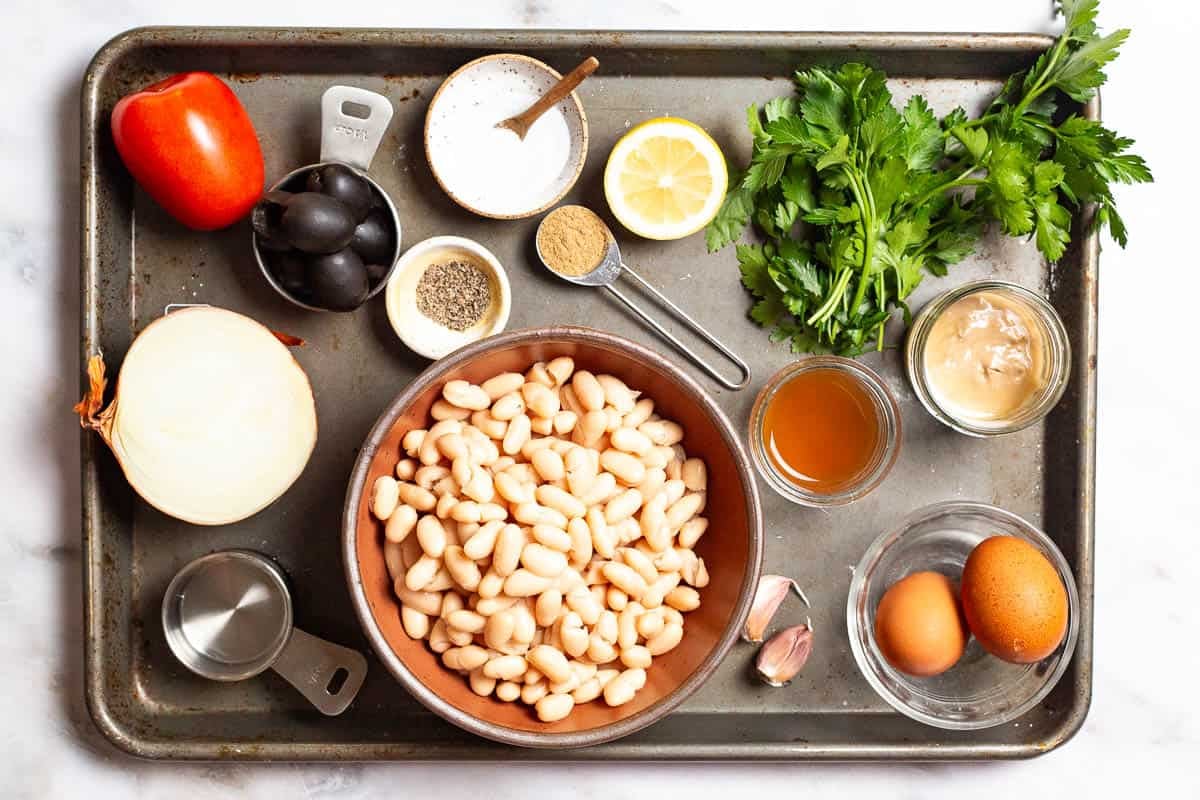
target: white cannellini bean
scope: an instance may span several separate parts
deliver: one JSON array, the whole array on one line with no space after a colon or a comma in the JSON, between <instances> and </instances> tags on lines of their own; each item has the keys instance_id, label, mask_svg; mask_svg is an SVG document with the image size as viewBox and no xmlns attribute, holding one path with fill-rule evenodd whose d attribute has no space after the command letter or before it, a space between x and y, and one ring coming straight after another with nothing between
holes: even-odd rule
<instances>
[{"instance_id":1,"label":"white cannellini bean","mask_svg":"<svg viewBox=\"0 0 1200 800\"><path fill-rule=\"evenodd\" d=\"M426 637L430 629L430 620L428 616L415 609L401 605L401 620L405 631L410 638L415 639L422 639Z\"/></svg>"},{"instance_id":2,"label":"white cannellini bean","mask_svg":"<svg viewBox=\"0 0 1200 800\"><path fill-rule=\"evenodd\" d=\"M427 512L436 508L437 498L432 492L413 483L397 483L398 500L420 512Z\"/></svg>"},{"instance_id":3,"label":"white cannellini bean","mask_svg":"<svg viewBox=\"0 0 1200 800\"><path fill-rule=\"evenodd\" d=\"M427 430L423 429L416 429L406 432L401 441L401 446L406 455L411 459L416 457L427 434Z\"/></svg>"},{"instance_id":4,"label":"white cannellini bean","mask_svg":"<svg viewBox=\"0 0 1200 800\"><path fill-rule=\"evenodd\" d=\"M576 395L572 386L568 384L560 387L560 408L574 412L580 420L586 412Z\"/></svg>"},{"instance_id":5,"label":"white cannellini bean","mask_svg":"<svg viewBox=\"0 0 1200 800\"><path fill-rule=\"evenodd\" d=\"M442 600L439 615L443 619L449 614L457 610L463 609L466 605L462 596L454 591L448 591L442 594Z\"/></svg>"},{"instance_id":6,"label":"white cannellini bean","mask_svg":"<svg viewBox=\"0 0 1200 800\"><path fill-rule=\"evenodd\" d=\"M649 419L654 410L654 404L652 399L648 398L641 398L634 405L633 409L624 415L622 422L622 427L636 428Z\"/></svg>"},{"instance_id":7,"label":"white cannellini bean","mask_svg":"<svg viewBox=\"0 0 1200 800\"><path fill-rule=\"evenodd\" d=\"M446 628L444 620L438 619L433 624L428 635L428 642L431 650L436 654L442 654L452 646L446 632Z\"/></svg>"},{"instance_id":8,"label":"white cannellini bean","mask_svg":"<svg viewBox=\"0 0 1200 800\"><path fill-rule=\"evenodd\" d=\"M594 677L582 683L570 695L577 705L594 700L600 696L603 687L598 679Z\"/></svg>"},{"instance_id":9,"label":"white cannellini bean","mask_svg":"<svg viewBox=\"0 0 1200 800\"><path fill-rule=\"evenodd\" d=\"M513 597L529 597L539 594L552 586L552 580L537 574L527 569L519 568L510 574L505 580L503 588L504 593Z\"/></svg>"},{"instance_id":10,"label":"white cannellini bean","mask_svg":"<svg viewBox=\"0 0 1200 800\"><path fill-rule=\"evenodd\" d=\"M419 519L416 528L416 536L425 554L434 559L440 558L443 554L447 545L447 539L446 532L440 520L434 515L426 514Z\"/></svg>"},{"instance_id":11,"label":"white cannellini bean","mask_svg":"<svg viewBox=\"0 0 1200 800\"><path fill-rule=\"evenodd\" d=\"M611 433L610 439L613 447L624 452L639 456L643 455L649 451L653 445L649 438L634 428L624 427L619 427Z\"/></svg>"},{"instance_id":12,"label":"white cannellini bean","mask_svg":"<svg viewBox=\"0 0 1200 800\"><path fill-rule=\"evenodd\" d=\"M568 716L574 708L575 702L571 695L563 693L561 694L547 694L536 701L535 708L539 720L548 723L560 721Z\"/></svg>"},{"instance_id":13,"label":"white cannellini bean","mask_svg":"<svg viewBox=\"0 0 1200 800\"><path fill-rule=\"evenodd\" d=\"M385 526L385 537L388 542L398 543L403 542L417 524L418 515L415 509L407 505L398 505L386 521Z\"/></svg>"},{"instance_id":14,"label":"white cannellini bean","mask_svg":"<svg viewBox=\"0 0 1200 800\"><path fill-rule=\"evenodd\" d=\"M704 461L698 458L690 458L682 463L681 475L686 487L693 492L704 492L707 488L707 469Z\"/></svg>"},{"instance_id":15,"label":"white cannellini bean","mask_svg":"<svg viewBox=\"0 0 1200 800\"><path fill-rule=\"evenodd\" d=\"M505 577L499 574L495 571L495 564L493 559L493 564L484 575L476 591L481 598L493 598L498 597L502 589Z\"/></svg>"},{"instance_id":16,"label":"white cannellini bean","mask_svg":"<svg viewBox=\"0 0 1200 800\"><path fill-rule=\"evenodd\" d=\"M601 614L594 627L594 633L606 642L613 643L617 642L618 632L618 619L616 613L609 609L605 609Z\"/></svg>"},{"instance_id":17,"label":"white cannellini bean","mask_svg":"<svg viewBox=\"0 0 1200 800\"><path fill-rule=\"evenodd\" d=\"M483 633L485 642L490 649L499 650L507 644L512 637L515 626L515 617L510 611L505 610L496 613L487 618Z\"/></svg>"},{"instance_id":18,"label":"white cannellini bean","mask_svg":"<svg viewBox=\"0 0 1200 800\"><path fill-rule=\"evenodd\" d=\"M540 384L549 387L554 387L554 380L547 370L545 363L539 361L532 365L529 370L525 373L525 383L531 382Z\"/></svg>"},{"instance_id":19,"label":"white cannellini bean","mask_svg":"<svg viewBox=\"0 0 1200 800\"><path fill-rule=\"evenodd\" d=\"M497 493L506 501L513 504L530 503L534 502L534 486L530 483L526 483L519 480L513 475L506 472L500 472L494 476L494 482Z\"/></svg>"},{"instance_id":20,"label":"white cannellini bean","mask_svg":"<svg viewBox=\"0 0 1200 800\"><path fill-rule=\"evenodd\" d=\"M697 542L706 531L708 526L708 519L703 517L693 517L678 530L677 543L679 547L690 549L694 548Z\"/></svg>"},{"instance_id":21,"label":"white cannellini bean","mask_svg":"<svg viewBox=\"0 0 1200 800\"><path fill-rule=\"evenodd\" d=\"M676 423L665 420L657 420L655 421L648 421L639 426L638 430L645 434L656 445L670 446L679 443L683 438L683 428Z\"/></svg>"},{"instance_id":22,"label":"white cannellini bean","mask_svg":"<svg viewBox=\"0 0 1200 800\"><path fill-rule=\"evenodd\" d=\"M492 401L512 392L518 391L525 381L524 377L521 373L510 372L499 374L483 382L480 386Z\"/></svg>"},{"instance_id":23,"label":"white cannellini bean","mask_svg":"<svg viewBox=\"0 0 1200 800\"><path fill-rule=\"evenodd\" d=\"M574 411L568 410L562 410L555 414L552 420L552 426L553 432L561 436L564 436L572 432L578 421L578 416Z\"/></svg>"},{"instance_id":24,"label":"white cannellini bean","mask_svg":"<svg viewBox=\"0 0 1200 800\"><path fill-rule=\"evenodd\" d=\"M443 386L442 395L447 402L457 407L474 411L487 409L491 403L491 399L485 390L464 380L453 380L448 382Z\"/></svg>"},{"instance_id":25,"label":"white cannellini bean","mask_svg":"<svg viewBox=\"0 0 1200 800\"><path fill-rule=\"evenodd\" d=\"M531 534L536 541L554 550L565 553L571 549L572 540L566 531L554 525L544 524L536 524L531 527Z\"/></svg>"},{"instance_id":26,"label":"white cannellini bean","mask_svg":"<svg viewBox=\"0 0 1200 800\"><path fill-rule=\"evenodd\" d=\"M526 407L536 416L544 418L552 418L560 409L560 400L558 391L539 383L525 383L521 390Z\"/></svg>"},{"instance_id":27,"label":"white cannellini bean","mask_svg":"<svg viewBox=\"0 0 1200 800\"><path fill-rule=\"evenodd\" d=\"M606 591L606 604L608 608L616 612L622 611L625 608L629 601L628 595L623 591L613 586L609 586Z\"/></svg>"},{"instance_id":28,"label":"white cannellini bean","mask_svg":"<svg viewBox=\"0 0 1200 800\"><path fill-rule=\"evenodd\" d=\"M400 500L399 489L400 484L388 474L376 479L372 487L370 506L372 513L380 520L386 522L395 510Z\"/></svg>"},{"instance_id":29,"label":"white cannellini bean","mask_svg":"<svg viewBox=\"0 0 1200 800\"><path fill-rule=\"evenodd\" d=\"M685 495L669 507L666 512L666 525L673 532L677 531L704 508L706 497L704 493L690 493Z\"/></svg>"},{"instance_id":30,"label":"white cannellini bean","mask_svg":"<svg viewBox=\"0 0 1200 800\"><path fill-rule=\"evenodd\" d=\"M430 416L435 420L441 421L447 419L464 420L468 418L472 412L468 409L462 408L449 403L442 399L438 399L433 404L430 410Z\"/></svg>"},{"instance_id":31,"label":"white cannellini bean","mask_svg":"<svg viewBox=\"0 0 1200 800\"><path fill-rule=\"evenodd\" d=\"M481 573L474 560L468 557L461 546L452 546L446 548L444 552L444 563L453 580L466 591L471 592L476 590L482 577Z\"/></svg>"},{"instance_id":32,"label":"white cannellini bean","mask_svg":"<svg viewBox=\"0 0 1200 800\"><path fill-rule=\"evenodd\" d=\"M520 414L509 421L502 445L503 452L511 456L521 452L528 441L531 433L530 417Z\"/></svg>"},{"instance_id":33,"label":"white cannellini bean","mask_svg":"<svg viewBox=\"0 0 1200 800\"><path fill-rule=\"evenodd\" d=\"M659 572L682 572L686 563L685 558L682 554L687 553L691 554L690 559L695 560L694 552L687 550L678 550L674 548L668 548L660 552L656 553L652 559L652 563Z\"/></svg>"},{"instance_id":34,"label":"white cannellini bean","mask_svg":"<svg viewBox=\"0 0 1200 800\"><path fill-rule=\"evenodd\" d=\"M606 433L608 420L607 415L601 410L589 410L581 416L572 433L572 441L585 447L594 448Z\"/></svg>"},{"instance_id":35,"label":"white cannellini bean","mask_svg":"<svg viewBox=\"0 0 1200 800\"><path fill-rule=\"evenodd\" d=\"M446 520L449 516L454 506L460 502L454 493L447 492L439 496L434 512L439 519Z\"/></svg>"},{"instance_id":36,"label":"white cannellini bean","mask_svg":"<svg viewBox=\"0 0 1200 800\"><path fill-rule=\"evenodd\" d=\"M526 411L525 402L520 392L515 391L498 398L493 404L489 412L494 419L507 422Z\"/></svg>"},{"instance_id":37,"label":"white cannellini bean","mask_svg":"<svg viewBox=\"0 0 1200 800\"><path fill-rule=\"evenodd\" d=\"M531 463L535 470L543 481L550 482L561 480L565 476L564 458L551 448L545 448L536 451L531 459Z\"/></svg>"},{"instance_id":38,"label":"white cannellini bean","mask_svg":"<svg viewBox=\"0 0 1200 800\"><path fill-rule=\"evenodd\" d=\"M493 559L491 567L498 575L506 578L516 570L519 564L521 553L525 545L526 539L524 532L515 524L506 524L498 534L493 552Z\"/></svg>"},{"instance_id":39,"label":"white cannellini bean","mask_svg":"<svg viewBox=\"0 0 1200 800\"><path fill-rule=\"evenodd\" d=\"M454 649L454 655L450 658L460 665L456 668L466 671L471 671L481 668L489 659L489 654L484 648L474 645L466 645ZM450 649L445 653L450 654Z\"/></svg>"},{"instance_id":40,"label":"white cannellini bean","mask_svg":"<svg viewBox=\"0 0 1200 800\"><path fill-rule=\"evenodd\" d=\"M568 521L566 516L558 510L541 505L536 503L520 503L513 508L512 515L520 524L527 525L546 524L565 530Z\"/></svg>"},{"instance_id":41,"label":"white cannellini bean","mask_svg":"<svg viewBox=\"0 0 1200 800\"><path fill-rule=\"evenodd\" d=\"M614 660L617 656L617 652L613 645L595 634L592 634L589 638L589 644L586 653L586 657L594 663L608 663Z\"/></svg>"},{"instance_id":42,"label":"white cannellini bean","mask_svg":"<svg viewBox=\"0 0 1200 800\"><path fill-rule=\"evenodd\" d=\"M562 617L558 628L563 650L572 657L579 657L585 653L589 643L589 636L578 613L571 611Z\"/></svg>"},{"instance_id":43,"label":"white cannellini bean","mask_svg":"<svg viewBox=\"0 0 1200 800\"><path fill-rule=\"evenodd\" d=\"M635 487L641 492L645 498L654 498L659 495L667 480L665 469L653 467L648 467L645 472L645 476L642 482Z\"/></svg>"},{"instance_id":44,"label":"white cannellini bean","mask_svg":"<svg viewBox=\"0 0 1200 800\"><path fill-rule=\"evenodd\" d=\"M471 645L474 640L474 635L468 632L458 630L446 625L446 635L450 642L455 646L461 647Z\"/></svg>"},{"instance_id":45,"label":"white cannellini bean","mask_svg":"<svg viewBox=\"0 0 1200 800\"><path fill-rule=\"evenodd\" d=\"M645 646L652 656L661 655L671 650L680 643L683 633L682 624L669 623L655 636L647 640Z\"/></svg>"},{"instance_id":46,"label":"white cannellini bean","mask_svg":"<svg viewBox=\"0 0 1200 800\"><path fill-rule=\"evenodd\" d=\"M584 503L569 492L552 484L546 484L539 485L535 491L535 497L538 503L559 513L567 519L584 517L588 508ZM566 520L561 527L566 528Z\"/></svg>"},{"instance_id":47,"label":"white cannellini bean","mask_svg":"<svg viewBox=\"0 0 1200 800\"><path fill-rule=\"evenodd\" d=\"M636 630L638 635L646 639L654 638L665 626L665 620L663 614L659 612L659 609L652 609L643 614L637 619L636 626Z\"/></svg>"},{"instance_id":48,"label":"white cannellini bean","mask_svg":"<svg viewBox=\"0 0 1200 800\"><path fill-rule=\"evenodd\" d=\"M490 521L480 526L463 544L463 550L468 557L474 560L481 560L491 555L494 549L498 535L504 527L503 521Z\"/></svg>"},{"instance_id":49,"label":"white cannellini bean","mask_svg":"<svg viewBox=\"0 0 1200 800\"><path fill-rule=\"evenodd\" d=\"M624 671L614 678L604 687L603 694L606 704L612 707L617 707L632 700L635 693L645 685L646 679L645 669L633 668Z\"/></svg>"},{"instance_id":50,"label":"white cannellini bean","mask_svg":"<svg viewBox=\"0 0 1200 800\"><path fill-rule=\"evenodd\" d=\"M486 504L492 502L496 493L491 474L487 469L479 468L472 471L470 479L462 487L462 493L468 497L480 503Z\"/></svg>"},{"instance_id":51,"label":"white cannellini bean","mask_svg":"<svg viewBox=\"0 0 1200 800\"><path fill-rule=\"evenodd\" d=\"M507 430L507 422L492 417L489 411L475 411L471 417L471 424L492 440L499 440L503 438Z\"/></svg>"},{"instance_id":52,"label":"white cannellini bean","mask_svg":"<svg viewBox=\"0 0 1200 800\"><path fill-rule=\"evenodd\" d=\"M543 436L548 436L553 433L553 422L552 418L535 416L531 418L531 431L536 434Z\"/></svg>"},{"instance_id":53,"label":"white cannellini bean","mask_svg":"<svg viewBox=\"0 0 1200 800\"><path fill-rule=\"evenodd\" d=\"M593 555L593 544L589 526L584 518L574 518L569 521L566 533L569 541L568 553L570 565L576 567L586 565Z\"/></svg>"},{"instance_id":54,"label":"white cannellini bean","mask_svg":"<svg viewBox=\"0 0 1200 800\"><path fill-rule=\"evenodd\" d=\"M423 588L429 591L443 591L454 588L455 585L453 580L450 576L443 563L438 568L429 582Z\"/></svg>"},{"instance_id":55,"label":"white cannellini bean","mask_svg":"<svg viewBox=\"0 0 1200 800\"><path fill-rule=\"evenodd\" d=\"M559 589L552 587L539 594L535 606L535 617L537 624L543 627L549 627L558 619L562 611L563 595Z\"/></svg>"},{"instance_id":56,"label":"white cannellini bean","mask_svg":"<svg viewBox=\"0 0 1200 800\"><path fill-rule=\"evenodd\" d=\"M529 663L549 679L550 683L560 683L569 679L571 670L569 663L563 653L552 647L545 645L541 645L530 650L526 657Z\"/></svg>"},{"instance_id":57,"label":"white cannellini bean","mask_svg":"<svg viewBox=\"0 0 1200 800\"><path fill-rule=\"evenodd\" d=\"M569 608L577 613L582 622L587 625L593 625L598 619L603 608L592 593L586 589L575 589L565 594L565 600Z\"/></svg>"},{"instance_id":58,"label":"white cannellini bean","mask_svg":"<svg viewBox=\"0 0 1200 800\"><path fill-rule=\"evenodd\" d=\"M444 459L451 461L468 455L468 446L467 441L461 433L448 433L436 439L436 449ZM428 489L433 482L447 474L444 467L436 465L428 465L417 471L418 483ZM434 470L441 471L438 476L427 482L419 479L422 474L428 475Z\"/></svg>"},{"instance_id":59,"label":"white cannellini bean","mask_svg":"<svg viewBox=\"0 0 1200 800\"><path fill-rule=\"evenodd\" d=\"M584 370L578 370L573 374L571 386L582 407L589 412L603 409L605 402L605 395L602 386L591 372Z\"/></svg>"},{"instance_id":60,"label":"white cannellini bean","mask_svg":"<svg viewBox=\"0 0 1200 800\"><path fill-rule=\"evenodd\" d=\"M495 688L495 696L499 699L508 702L513 702L520 698L522 686L522 684L510 681L502 681L497 684Z\"/></svg>"},{"instance_id":61,"label":"white cannellini bean","mask_svg":"<svg viewBox=\"0 0 1200 800\"><path fill-rule=\"evenodd\" d=\"M522 702L528 705L534 705L540 700L547 695L549 690L548 683L543 680L532 683L527 683L522 686L520 695ZM570 708L566 713L570 714ZM542 720L545 721L553 721L551 720Z\"/></svg>"},{"instance_id":62,"label":"white cannellini bean","mask_svg":"<svg viewBox=\"0 0 1200 800\"><path fill-rule=\"evenodd\" d=\"M398 461L395 470L395 476L398 480L411 481L415 475L416 468L416 462L410 458L405 458Z\"/></svg>"},{"instance_id":63,"label":"white cannellini bean","mask_svg":"<svg viewBox=\"0 0 1200 800\"><path fill-rule=\"evenodd\" d=\"M610 434L621 426L622 416L616 409L610 406L606 406L604 410L606 417L606 431Z\"/></svg>"},{"instance_id":64,"label":"white cannellini bean","mask_svg":"<svg viewBox=\"0 0 1200 800\"><path fill-rule=\"evenodd\" d=\"M671 448L663 446L654 446L640 457L644 466L648 469L661 469L665 470L673 461L673 452Z\"/></svg>"},{"instance_id":65,"label":"white cannellini bean","mask_svg":"<svg viewBox=\"0 0 1200 800\"><path fill-rule=\"evenodd\" d=\"M633 391L622 381L614 376L606 374L596 375L597 381L603 390L606 402L622 415L632 411L636 403L639 393Z\"/></svg>"},{"instance_id":66,"label":"white cannellini bean","mask_svg":"<svg viewBox=\"0 0 1200 800\"><path fill-rule=\"evenodd\" d=\"M619 656L622 664L628 668L636 668L647 669L651 664L652 660L652 656L649 650L645 646L635 645L628 648L622 649Z\"/></svg>"},{"instance_id":67,"label":"white cannellini bean","mask_svg":"<svg viewBox=\"0 0 1200 800\"><path fill-rule=\"evenodd\" d=\"M486 618L472 610L460 609L447 614L444 618L450 628L474 634L483 632L486 622Z\"/></svg>"},{"instance_id":68,"label":"white cannellini bean","mask_svg":"<svg viewBox=\"0 0 1200 800\"><path fill-rule=\"evenodd\" d=\"M639 484L645 477L646 467L636 456L614 449L608 449L601 453L600 462L603 468L627 486L633 486Z\"/></svg>"},{"instance_id":69,"label":"white cannellini bean","mask_svg":"<svg viewBox=\"0 0 1200 800\"><path fill-rule=\"evenodd\" d=\"M413 608L429 616L439 616L442 598L441 593L423 591L419 588L415 590L408 588L406 581L397 578L393 583L394 592L403 605Z\"/></svg>"},{"instance_id":70,"label":"white cannellini bean","mask_svg":"<svg viewBox=\"0 0 1200 800\"><path fill-rule=\"evenodd\" d=\"M619 494L605 505L604 514L605 522L610 525L615 524L631 517L642 507L643 497L640 491L631 488Z\"/></svg>"},{"instance_id":71,"label":"white cannellini bean","mask_svg":"<svg viewBox=\"0 0 1200 800\"><path fill-rule=\"evenodd\" d=\"M666 595L678 585L681 578L680 573L672 572L663 575L647 587L646 591L640 600L646 608L650 609L660 607L665 599Z\"/></svg>"},{"instance_id":72,"label":"white cannellini bean","mask_svg":"<svg viewBox=\"0 0 1200 800\"><path fill-rule=\"evenodd\" d=\"M563 552L551 548L536 542L525 544L520 556L520 563L531 572L542 577L553 578L567 568L567 559Z\"/></svg>"},{"instance_id":73,"label":"white cannellini bean","mask_svg":"<svg viewBox=\"0 0 1200 800\"><path fill-rule=\"evenodd\" d=\"M472 670L468 676L468 682L472 691L478 695L485 697L490 695L493 691L497 683L497 679L486 676L481 670Z\"/></svg>"},{"instance_id":74,"label":"white cannellini bean","mask_svg":"<svg viewBox=\"0 0 1200 800\"><path fill-rule=\"evenodd\" d=\"M492 657L481 667L485 676L499 680L515 680L521 677L526 669L526 661L522 656L514 655L498 655Z\"/></svg>"},{"instance_id":75,"label":"white cannellini bean","mask_svg":"<svg viewBox=\"0 0 1200 800\"><path fill-rule=\"evenodd\" d=\"M394 582L398 576L402 578L406 569L403 563L403 559L400 545L395 541L385 540L383 548L384 552L385 565L389 575Z\"/></svg>"},{"instance_id":76,"label":"white cannellini bean","mask_svg":"<svg viewBox=\"0 0 1200 800\"><path fill-rule=\"evenodd\" d=\"M631 598L640 600L647 587L646 581L634 570L626 564L614 562L606 562L602 569L604 576L615 586L622 590Z\"/></svg>"},{"instance_id":77,"label":"white cannellini bean","mask_svg":"<svg viewBox=\"0 0 1200 800\"><path fill-rule=\"evenodd\" d=\"M669 606L683 612L688 612L694 610L700 606L700 598L699 594L695 589L688 586L677 586L665 595L665 601Z\"/></svg>"},{"instance_id":78,"label":"white cannellini bean","mask_svg":"<svg viewBox=\"0 0 1200 800\"><path fill-rule=\"evenodd\" d=\"M562 386L570 379L575 367L573 359L568 356L561 356L553 359L546 364L546 370L553 379L557 386Z\"/></svg>"},{"instance_id":79,"label":"white cannellini bean","mask_svg":"<svg viewBox=\"0 0 1200 800\"><path fill-rule=\"evenodd\" d=\"M479 597L475 604L475 611L480 614L486 617L490 617L494 615L510 609L516 602L517 598L498 595L490 597Z\"/></svg>"},{"instance_id":80,"label":"white cannellini bean","mask_svg":"<svg viewBox=\"0 0 1200 800\"><path fill-rule=\"evenodd\" d=\"M627 547L618 551L625 564L632 568L646 581L648 586L659 578L659 574L652 562L645 554L635 548Z\"/></svg>"},{"instance_id":81,"label":"white cannellini bean","mask_svg":"<svg viewBox=\"0 0 1200 800\"><path fill-rule=\"evenodd\" d=\"M441 567L441 560L423 554L407 571L405 577L405 585L410 589L416 591L425 589L431 582L435 575Z\"/></svg>"}]
</instances>

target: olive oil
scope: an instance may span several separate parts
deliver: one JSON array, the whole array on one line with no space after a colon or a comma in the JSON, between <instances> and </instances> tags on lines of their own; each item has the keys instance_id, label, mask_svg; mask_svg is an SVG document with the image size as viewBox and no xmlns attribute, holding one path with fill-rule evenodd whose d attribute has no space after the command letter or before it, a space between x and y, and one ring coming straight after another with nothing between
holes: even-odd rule
<instances>
[{"instance_id":1,"label":"olive oil","mask_svg":"<svg viewBox=\"0 0 1200 800\"><path fill-rule=\"evenodd\" d=\"M818 494L833 494L859 478L870 465L880 445L880 422L875 402L860 380L840 369L821 368L799 372L778 388L767 404L762 426L763 448L774 467L785 479L800 488Z\"/></svg>"}]
</instances>

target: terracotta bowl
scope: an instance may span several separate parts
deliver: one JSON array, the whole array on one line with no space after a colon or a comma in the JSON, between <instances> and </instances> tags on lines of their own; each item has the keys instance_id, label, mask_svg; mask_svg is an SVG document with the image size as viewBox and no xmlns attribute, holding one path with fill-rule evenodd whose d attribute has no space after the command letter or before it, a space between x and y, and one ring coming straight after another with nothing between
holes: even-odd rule
<instances>
[{"instance_id":1,"label":"terracotta bowl","mask_svg":"<svg viewBox=\"0 0 1200 800\"><path fill-rule=\"evenodd\" d=\"M659 355L626 339L582 327L554 327L509 332L468 345L435 363L408 385L384 412L365 440L352 473L343 518L343 553L349 588L357 614L372 646L387 669L423 705L455 725L494 741L530 747L563 748L593 745L628 735L662 718L694 692L713 671L737 638L746 618L759 574L763 548L761 508L752 468L738 435L717 405L689 376ZM502 371L525 371L532 363L562 355L574 357L577 367L615 375L655 400L656 410L684 426L686 451L707 461L710 490L705 513L712 525L695 549L709 567L710 583L701 592L701 608L686 615L684 642L653 661L646 686L626 705L612 709L599 700L578 706L567 719L549 724L538 721L530 706L475 696L463 677L445 668L424 641L411 640L404 631L383 556L383 526L368 514L369 488L378 476L392 474L405 432L427 425L429 409L446 381L459 378L478 383Z\"/></svg>"}]
</instances>

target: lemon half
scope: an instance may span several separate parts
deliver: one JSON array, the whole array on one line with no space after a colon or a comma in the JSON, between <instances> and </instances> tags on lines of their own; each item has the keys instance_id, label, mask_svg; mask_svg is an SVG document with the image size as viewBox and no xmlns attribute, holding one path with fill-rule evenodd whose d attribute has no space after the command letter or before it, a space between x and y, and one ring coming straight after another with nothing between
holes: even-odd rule
<instances>
[{"instance_id":1,"label":"lemon half","mask_svg":"<svg viewBox=\"0 0 1200 800\"><path fill-rule=\"evenodd\" d=\"M650 239L673 240L687 236L703 228L718 212L727 188L727 170L724 156L715 141L700 127L684 119L665 117L650 120L634 127L617 142L609 156L604 175L605 194L614 216L631 232Z\"/></svg>"}]
</instances>

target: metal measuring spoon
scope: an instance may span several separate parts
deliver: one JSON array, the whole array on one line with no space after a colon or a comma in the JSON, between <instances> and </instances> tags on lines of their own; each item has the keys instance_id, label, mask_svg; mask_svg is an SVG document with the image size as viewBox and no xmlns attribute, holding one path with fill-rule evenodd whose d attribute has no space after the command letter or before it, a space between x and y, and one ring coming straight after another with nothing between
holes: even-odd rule
<instances>
[{"instance_id":1,"label":"metal measuring spoon","mask_svg":"<svg viewBox=\"0 0 1200 800\"><path fill-rule=\"evenodd\" d=\"M561 206L545 217L539 225L535 243L540 262L551 274L571 283L584 286L605 288L631 311L684 354L716 381L727 388L737 390L746 386L750 379L750 370L747 363L711 334L674 303L643 279L622 260L615 238L601 218L588 208L581 206ZM592 271L580 276L567 275L556 271L549 265L540 248L540 230L550 216L563 208L577 208L592 216L605 231L607 242L604 258ZM739 382L732 382L723 376L703 358L652 318L614 285L622 270L668 308L695 333L728 358L737 368L743 377Z\"/></svg>"},{"instance_id":2,"label":"metal measuring spoon","mask_svg":"<svg viewBox=\"0 0 1200 800\"><path fill-rule=\"evenodd\" d=\"M293 626L292 602L284 574L274 563L258 553L244 550L227 550L201 557L187 564L170 583L163 600L162 619L168 645L180 662L193 672L213 680L236 681L254 677L270 667L302 693L321 713L332 716L342 713L354 699L365 678L367 663L360 652L322 640Z\"/></svg>"}]
</instances>

